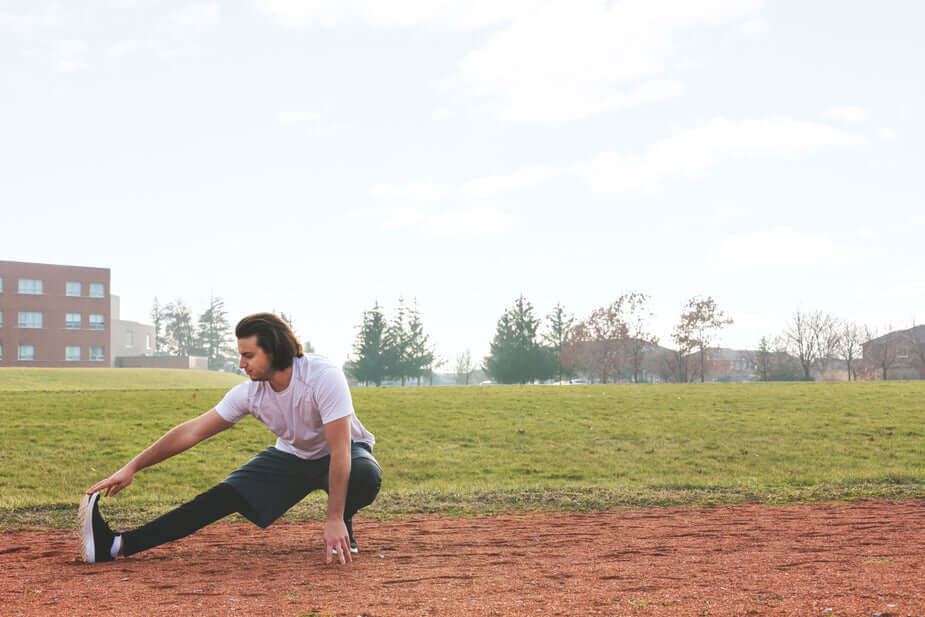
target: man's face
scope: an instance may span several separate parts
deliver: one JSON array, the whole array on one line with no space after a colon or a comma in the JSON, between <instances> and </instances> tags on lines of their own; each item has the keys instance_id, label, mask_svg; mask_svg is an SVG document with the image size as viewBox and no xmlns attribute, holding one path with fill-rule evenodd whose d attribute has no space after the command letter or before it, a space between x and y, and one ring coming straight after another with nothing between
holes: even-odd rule
<instances>
[{"instance_id":1,"label":"man's face","mask_svg":"<svg viewBox=\"0 0 925 617\"><path fill-rule=\"evenodd\" d=\"M241 356L239 366L248 376L251 380L258 381L264 381L269 379L271 372L271 358L257 343L257 334L252 336L238 340L238 350Z\"/></svg>"}]
</instances>

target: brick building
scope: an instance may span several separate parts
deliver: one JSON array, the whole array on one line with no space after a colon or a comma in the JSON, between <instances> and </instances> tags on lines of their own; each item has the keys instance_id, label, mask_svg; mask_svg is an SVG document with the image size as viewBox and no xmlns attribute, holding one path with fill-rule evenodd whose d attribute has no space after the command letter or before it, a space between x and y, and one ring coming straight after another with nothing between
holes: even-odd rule
<instances>
[{"instance_id":1,"label":"brick building","mask_svg":"<svg viewBox=\"0 0 925 617\"><path fill-rule=\"evenodd\" d=\"M861 371L865 379L925 379L925 325L918 325L909 329L890 332L882 336L863 343Z\"/></svg>"},{"instance_id":2,"label":"brick building","mask_svg":"<svg viewBox=\"0 0 925 617\"><path fill-rule=\"evenodd\" d=\"M0 261L0 366L45 367L107 367L111 365L110 335L110 269L4 261Z\"/></svg>"}]
</instances>

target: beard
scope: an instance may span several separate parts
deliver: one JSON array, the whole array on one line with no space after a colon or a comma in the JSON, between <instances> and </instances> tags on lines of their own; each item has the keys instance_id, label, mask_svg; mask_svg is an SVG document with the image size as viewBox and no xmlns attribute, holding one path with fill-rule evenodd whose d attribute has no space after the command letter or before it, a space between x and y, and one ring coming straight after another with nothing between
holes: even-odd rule
<instances>
[{"instance_id":1,"label":"beard","mask_svg":"<svg viewBox=\"0 0 925 617\"><path fill-rule=\"evenodd\" d=\"M271 372L269 369L261 373L253 372L247 376L253 381L268 381L271 376Z\"/></svg>"}]
</instances>

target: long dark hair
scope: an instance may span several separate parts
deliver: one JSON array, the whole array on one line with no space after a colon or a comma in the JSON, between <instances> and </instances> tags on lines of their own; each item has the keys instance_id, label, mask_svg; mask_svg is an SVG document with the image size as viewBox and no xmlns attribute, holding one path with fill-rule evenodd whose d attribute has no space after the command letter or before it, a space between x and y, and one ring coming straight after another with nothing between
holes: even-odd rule
<instances>
[{"instance_id":1,"label":"long dark hair","mask_svg":"<svg viewBox=\"0 0 925 617\"><path fill-rule=\"evenodd\" d=\"M241 319L236 326L235 334L238 339L248 338L253 335L257 335L257 345L272 357L271 367L276 370L285 370L291 366L294 357L303 357L302 345L298 341L288 324L274 314L268 313L257 313Z\"/></svg>"}]
</instances>

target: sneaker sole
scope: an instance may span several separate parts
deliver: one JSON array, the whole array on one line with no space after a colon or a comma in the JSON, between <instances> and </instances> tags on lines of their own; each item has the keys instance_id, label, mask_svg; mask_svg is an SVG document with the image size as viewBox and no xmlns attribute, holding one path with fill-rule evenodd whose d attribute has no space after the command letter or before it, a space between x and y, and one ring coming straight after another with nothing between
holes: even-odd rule
<instances>
[{"instance_id":1,"label":"sneaker sole","mask_svg":"<svg viewBox=\"0 0 925 617\"><path fill-rule=\"evenodd\" d=\"M81 556L83 561L87 563L95 563L95 548L93 536L92 521L92 515L93 507L99 497L99 492L89 495L85 495L82 499L79 507L78 516L78 531L80 535L81 543Z\"/></svg>"}]
</instances>

